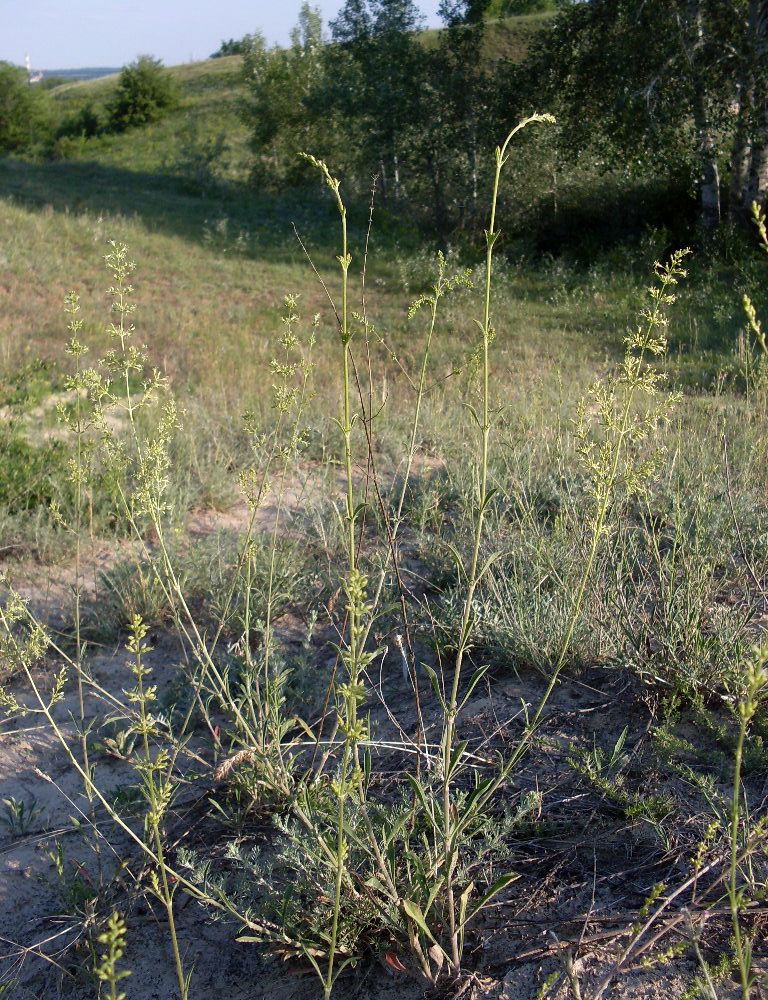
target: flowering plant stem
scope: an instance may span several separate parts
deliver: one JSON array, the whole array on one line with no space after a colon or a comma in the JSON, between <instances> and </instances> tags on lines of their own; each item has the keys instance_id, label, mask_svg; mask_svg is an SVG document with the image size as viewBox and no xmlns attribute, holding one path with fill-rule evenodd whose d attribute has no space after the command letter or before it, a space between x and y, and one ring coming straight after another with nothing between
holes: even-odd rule
<instances>
[{"instance_id":1,"label":"flowering plant stem","mask_svg":"<svg viewBox=\"0 0 768 1000\"><path fill-rule=\"evenodd\" d=\"M496 227L496 214L501 175L508 158L508 148L515 135L529 124L554 121L553 116L535 114L519 123L495 152L496 161L489 226L486 232L486 259L483 322L479 324L482 340L482 412L480 417L473 408L471 414L480 431L479 478L471 562L469 572L459 561L459 573L464 576L466 588L450 694L445 705L445 717L441 748L443 829L443 876L446 886L448 931L450 946L449 962L453 976L460 974L463 933L463 927L457 911L453 874L457 865L460 839L456 834L452 805L453 782L461 763L461 754L455 754L456 721L459 709L458 698L464 660L470 648L473 629L473 605L477 587L489 565L480 566L480 555L486 511L495 491L488 489L488 468L492 425L490 392L491 388L490 349L494 335L491 320L492 269L494 248L500 234Z\"/></svg>"}]
</instances>

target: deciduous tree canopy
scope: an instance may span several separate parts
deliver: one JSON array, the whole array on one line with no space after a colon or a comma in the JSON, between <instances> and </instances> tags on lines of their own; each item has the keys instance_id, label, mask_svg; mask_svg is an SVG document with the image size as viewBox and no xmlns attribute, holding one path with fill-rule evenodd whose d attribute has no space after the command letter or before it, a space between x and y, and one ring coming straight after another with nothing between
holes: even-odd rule
<instances>
[{"instance_id":1,"label":"deciduous tree canopy","mask_svg":"<svg viewBox=\"0 0 768 1000\"><path fill-rule=\"evenodd\" d=\"M119 132L157 120L178 101L177 92L173 80L163 68L161 61L144 54L123 69L119 78L115 95L109 109L109 122L112 129Z\"/></svg>"},{"instance_id":2,"label":"deciduous tree canopy","mask_svg":"<svg viewBox=\"0 0 768 1000\"><path fill-rule=\"evenodd\" d=\"M50 127L48 106L45 93L29 85L25 71L6 62L0 62L0 153L16 152L45 137Z\"/></svg>"},{"instance_id":3,"label":"deciduous tree canopy","mask_svg":"<svg viewBox=\"0 0 768 1000\"><path fill-rule=\"evenodd\" d=\"M295 166L295 151L311 147L349 174L365 178L376 172L383 199L405 199L429 218L441 238L475 217L481 165L501 132L522 114L543 108L556 113L561 124L555 149L549 148L542 166L557 185L557 175L587 161L594 171L647 181L658 177L697 193L701 225L713 229L727 213L741 217L753 201L764 202L768 188L768 48L768 0L459 0L443 0L440 11L447 26L436 41L425 42L417 33L422 21L412 0L347 0L331 24L331 44L323 44L319 20L310 29L311 9L306 3L290 50L268 52L262 44L253 46L245 61L249 89L248 112L257 159L274 182L301 175ZM541 23L537 44L524 65L489 58L483 49L484 18L495 14L552 9L553 17Z\"/></svg>"},{"instance_id":4,"label":"deciduous tree canopy","mask_svg":"<svg viewBox=\"0 0 768 1000\"><path fill-rule=\"evenodd\" d=\"M543 37L531 70L531 82L545 83L549 100L557 104L563 124L562 151L572 155L592 146L608 161L619 158L644 171L663 160L667 165L687 163L693 173L699 194L702 224L712 227L721 219L721 164L727 160L731 180L729 206L732 213L742 212L753 200L765 201L768 177L764 174L768 128L766 117L766 33L768 29L768 2L761 0L593 0L565 5Z\"/></svg>"}]
</instances>

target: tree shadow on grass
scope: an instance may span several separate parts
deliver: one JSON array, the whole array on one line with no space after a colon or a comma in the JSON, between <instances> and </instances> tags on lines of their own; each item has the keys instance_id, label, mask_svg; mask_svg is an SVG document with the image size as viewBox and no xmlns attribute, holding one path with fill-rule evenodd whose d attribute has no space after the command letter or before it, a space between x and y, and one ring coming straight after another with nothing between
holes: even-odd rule
<instances>
[{"instance_id":1,"label":"tree shadow on grass","mask_svg":"<svg viewBox=\"0 0 768 1000\"><path fill-rule=\"evenodd\" d=\"M103 216L121 216L138 221L148 229L201 244L206 243L253 258L261 257L266 252L291 261L302 253L290 223L295 222L301 234L309 234L311 245L321 251L333 249L338 241L338 215L326 192L316 187L288 191L283 194L260 193L243 185L208 183L201 187L192 179L170 173L137 172L89 161L64 161L39 163L10 159L0 159L0 198L10 199L32 210L52 209L57 212ZM361 218L358 225L362 233L365 219Z\"/></svg>"}]
</instances>

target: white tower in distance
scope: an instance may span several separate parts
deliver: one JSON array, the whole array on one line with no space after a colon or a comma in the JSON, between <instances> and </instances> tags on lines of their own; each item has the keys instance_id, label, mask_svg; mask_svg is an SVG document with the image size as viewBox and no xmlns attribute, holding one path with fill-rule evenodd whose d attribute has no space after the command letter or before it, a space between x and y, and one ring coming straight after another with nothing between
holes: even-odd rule
<instances>
[{"instance_id":1,"label":"white tower in distance","mask_svg":"<svg viewBox=\"0 0 768 1000\"><path fill-rule=\"evenodd\" d=\"M33 76L31 70L30 56L26 53L25 58L28 79L28 83L31 84L39 82L43 79L43 72L41 71Z\"/></svg>"}]
</instances>

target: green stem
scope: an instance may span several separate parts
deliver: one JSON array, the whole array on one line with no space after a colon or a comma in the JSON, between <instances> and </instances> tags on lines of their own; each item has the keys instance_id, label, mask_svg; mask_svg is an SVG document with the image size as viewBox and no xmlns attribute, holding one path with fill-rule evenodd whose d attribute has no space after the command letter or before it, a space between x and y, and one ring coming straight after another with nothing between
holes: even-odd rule
<instances>
[{"instance_id":1,"label":"green stem","mask_svg":"<svg viewBox=\"0 0 768 1000\"><path fill-rule=\"evenodd\" d=\"M514 135L529 122L541 120L539 116L534 116L520 124L510 132L502 146L496 148L496 162L489 227L486 233L486 267L482 339L483 357L481 442L479 472L478 508L475 526L471 566L467 579L467 587L460 629L459 647L457 651L450 694L447 706L442 747L443 782L442 795L443 821L443 875L446 881L448 928L451 952L450 957L451 970L455 977L459 974L461 965L461 948L457 930L453 880L458 848L457 839L453 835L453 821L451 815L452 777L451 761L454 747L459 688L464 657L470 645L472 608L478 581L478 567L488 495L488 471L490 432L490 362L489 355L492 333L490 313L492 278L493 248L499 234L495 227L497 202L502 169L506 161L506 152Z\"/></svg>"},{"instance_id":2,"label":"green stem","mask_svg":"<svg viewBox=\"0 0 768 1000\"><path fill-rule=\"evenodd\" d=\"M734 947L740 975L742 995L742 1000L749 1000L749 990L750 986L749 969L743 945L739 914L739 894L737 888L738 864L738 838L741 813L740 799L741 791L741 772L746 731L751 717L743 709L740 714L740 725L734 760L733 794L731 806L730 829L730 866L728 888L728 894L731 911L734 937Z\"/></svg>"},{"instance_id":3,"label":"green stem","mask_svg":"<svg viewBox=\"0 0 768 1000\"><path fill-rule=\"evenodd\" d=\"M332 918L331 937L326 978L324 984L324 999L328 1000L332 992L334 981L333 973L337 946L342 886L346 860L347 846L344 829L345 821L346 786L346 777L349 766L350 750L350 744L348 739L345 744L341 770L339 778L338 803L338 820L335 882L334 891L334 904Z\"/></svg>"},{"instance_id":4,"label":"green stem","mask_svg":"<svg viewBox=\"0 0 768 1000\"><path fill-rule=\"evenodd\" d=\"M81 408L80 387L80 350L75 348L75 423L76 447L74 534L75 532L75 581L74 586L75 652L81 751L84 770L90 774L91 768L88 749L84 702L84 667L81 624L82 578L81 538L82 532L82 494L83 456L82 439L84 431ZM101 847L98 834L93 841L100 887L103 880ZM97 830L95 819L95 802L89 785L85 784L85 790L89 805L89 813L93 829Z\"/></svg>"},{"instance_id":5,"label":"green stem","mask_svg":"<svg viewBox=\"0 0 768 1000\"><path fill-rule=\"evenodd\" d=\"M173 908L173 894L169 886L161 833L161 817L165 807L163 790L156 783L156 766L151 754L149 742L149 732L152 724L147 714L147 703L143 685L143 672L141 639L137 630L137 640L135 652L138 701L145 759L147 793L149 805L149 824L152 831L162 890L161 898L167 914L177 976L182 1000L187 1000L188 992L178 941Z\"/></svg>"},{"instance_id":6,"label":"green stem","mask_svg":"<svg viewBox=\"0 0 768 1000\"><path fill-rule=\"evenodd\" d=\"M352 456L352 431L348 313L348 272L349 264L346 208L339 193L339 184L336 180L334 190L342 224L342 252L340 258L342 274L342 309L339 332L342 350L342 428L346 477L346 509L349 600L348 605L348 645L346 657L349 693L342 696L345 738L344 749L338 781L336 868L330 945L326 977L324 983L325 999L329 999L333 986L342 888L345 870L347 847L345 832L346 799L349 791L348 772L351 764L355 771L359 770L357 738L357 698L355 692L358 683L359 661L359 607L351 592L351 585L357 571L357 557L355 541L355 513Z\"/></svg>"}]
</instances>

